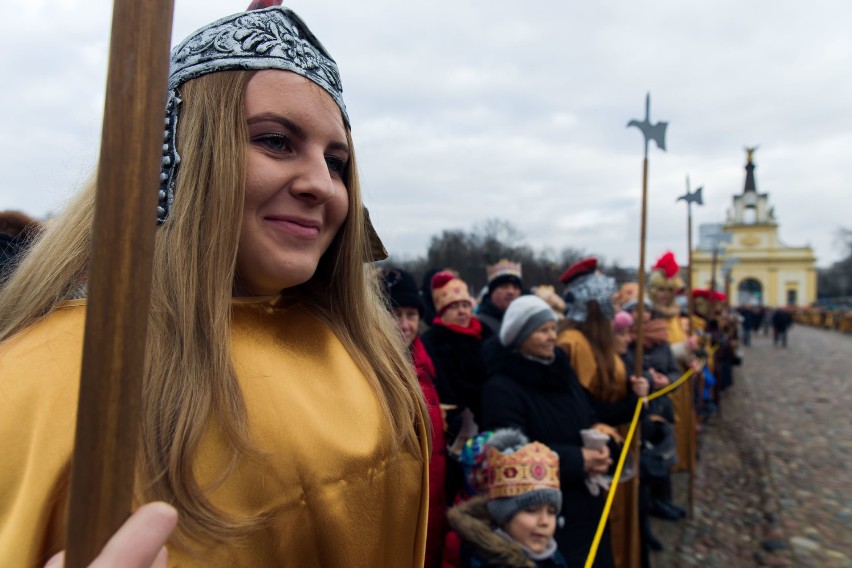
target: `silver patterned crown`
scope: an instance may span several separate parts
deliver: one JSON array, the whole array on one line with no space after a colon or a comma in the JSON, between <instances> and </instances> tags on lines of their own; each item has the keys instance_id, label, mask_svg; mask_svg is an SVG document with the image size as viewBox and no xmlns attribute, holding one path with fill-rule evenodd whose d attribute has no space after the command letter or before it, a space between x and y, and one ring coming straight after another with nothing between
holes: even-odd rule
<instances>
[{"instance_id":1,"label":"silver patterned crown","mask_svg":"<svg viewBox=\"0 0 852 568\"><path fill-rule=\"evenodd\" d=\"M176 135L181 102L179 87L187 81L209 73L230 70L255 70L276 69L294 72L312 81L324 89L336 102L348 127L349 119L342 96L342 84L336 63L298 15L284 7L274 6L268 8L239 13L220 19L197 30L171 51L170 65L157 217L160 224L168 217L174 198L175 184L180 161L176 145Z\"/></svg>"},{"instance_id":2,"label":"silver patterned crown","mask_svg":"<svg viewBox=\"0 0 852 568\"><path fill-rule=\"evenodd\" d=\"M583 322L588 318L588 302L593 300L597 302L603 314L607 319L612 320L614 316L614 308L612 302L612 296L617 290L615 279L596 272L582 275L572 280L565 290L563 298L567 306L565 313L566 317L574 321Z\"/></svg>"}]
</instances>

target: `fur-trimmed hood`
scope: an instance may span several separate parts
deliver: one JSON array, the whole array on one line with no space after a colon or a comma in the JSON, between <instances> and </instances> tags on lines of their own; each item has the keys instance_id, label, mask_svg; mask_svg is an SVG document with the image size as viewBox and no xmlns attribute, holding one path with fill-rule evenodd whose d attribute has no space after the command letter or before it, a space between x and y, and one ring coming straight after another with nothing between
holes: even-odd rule
<instances>
[{"instance_id":1,"label":"fur-trimmed hood","mask_svg":"<svg viewBox=\"0 0 852 568\"><path fill-rule=\"evenodd\" d=\"M488 500L487 495L480 495L458 505L448 511L448 517L450 524L463 540L475 546L477 555L490 564L503 565L514 568L536 568L536 562L527 556L519 545L506 539L494 532L496 527L490 517L486 505Z\"/></svg>"}]
</instances>

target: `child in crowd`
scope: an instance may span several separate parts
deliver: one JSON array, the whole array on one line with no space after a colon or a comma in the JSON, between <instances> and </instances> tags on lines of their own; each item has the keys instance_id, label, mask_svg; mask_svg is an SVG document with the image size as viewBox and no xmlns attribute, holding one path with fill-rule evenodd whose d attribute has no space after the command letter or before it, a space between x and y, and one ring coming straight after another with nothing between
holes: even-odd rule
<instances>
[{"instance_id":1,"label":"child in crowd","mask_svg":"<svg viewBox=\"0 0 852 568\"><path fill-rule=\"evenodd\" d=\"M503 429L495 432L487 441L485 466L488 476L488 492L473 498L451 509L448 515L450 523L463 540L461 551L461 567L466 568L554 568L567 567L566 561L558 551L554 535L562 503L562 495L559 487L559 456L539 441L530 443L519 430Z\"/></svg>"}]
</instances>

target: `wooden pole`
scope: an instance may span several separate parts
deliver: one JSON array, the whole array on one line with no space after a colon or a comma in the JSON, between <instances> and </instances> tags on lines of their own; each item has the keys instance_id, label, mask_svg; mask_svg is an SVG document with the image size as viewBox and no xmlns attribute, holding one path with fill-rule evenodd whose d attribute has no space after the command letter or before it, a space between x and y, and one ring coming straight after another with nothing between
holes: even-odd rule
<instances>
[{"instance_id":1,"label":"wooden pole","mask_svg":"<svg viewBox=\"0 0 852 568\"><path fill-rule=\"evenodd\" d=\"M689 432L688 454L689 458L688 471L688 513L690 518L694 518L694 506L695 496L694 481L696 466L697 441L696 436L696 410L694 402L695 387L699 384L698 377L694 377L682 387L688 390L687 405L686 409ZM689 330L690 334L694 333L695 304L692 292L693 288L693 266L691 201L687 200L688 214L687 226L688 232L688 259L687 282ZM689 193L689 186L686 191Z\"/></svg>"},{"instance_id":2,"label":"wooden pole","mask_svg":"<svg viewBox=\"0 0 852 568\"><path fill-rule=\"evenodd\" d=\"M648 173L647 140L646 143L646 153L643 163L642 201L641 212L640 235L640 256L638 272L638 294L636 336L634 371L634 375L638 377L643 376L643 338L644 316L645 308L644 304L646 236L647 202L647 181Z\"/></svg>"},{"instance_id":3,"label":"wooden pole","mask_svg":"<svg viewBox=\"0 0 852 568\"><path fill-rule=\"evenodd\" d=\"M716 319L715 304L716 303L715 296L715 291L717 282L716 279L716 273L718 253L718 244L714 241L711 263L711 287L709 301L709 308L708 321Z\"/></svg>"},{"instance_id":4,"label":"wooden pole","mask_svg":"<svg viewBox=\"0 0 852 568\"><path fill-rule=\"evenodd\" d=\"M692 293L693 289L693 261L692 238L692 224L691 201L687 201L688 213L687 225L688 241L688 259L687 282L688 302L688 313L690 328L690 333L694 332L693 328L695 313L695 301Z\"/></svg>"},{"instance_id":5,"label":"wooden pole","mask_svg":"<svg viewBox=\"0 0 852 568\"><path fill-rule=\"evenodd\" d=\"M162 147L173 8L173 0L114 0L104 119L98 171L84 345L74 454L72 464L65 566L72 568L86 567L130 514L138 444L142 378L150 298L151 272Z\"/></svg>"},{"instance_id":6,"label":"wooden pole","mask_svg":"<svg viewBox=\"0 0 852 568\"><path fill-rule=\"evenodd\" d=\"M638 294L634 374L638 377L643 377L643 359L644 351L643 347L644 327L645 267L646 241L648 161L647 154L647 140L643 167L642 200L640 230L640 253L638 281ZM629 557L627 561L629 566L638 566L640 560L641 538L637 531L631 530L629 536L630 540L628 549ZM635 473L638 479L640 467L640 456L641 424L636 423L635 434L630 443L630 447L625 446L623 452L633 452L635 458ZM632 498L629 509L626 513L632 520L627 526L631 528L638 526L639 510L639 493L637 484L633 484ZM617 478L612 482L617 483Z\"/></svg>"},{"instance_id":7,"label":"wooden pole","mask_svg":"<svg viewBox=\"0 0 852 568\"><path fill-rule=\"evenodd\" d=\"M632 120L628 123L627 127L636 126L643 132L644 146L640 240L640 257L638 271L638 296L634 374L637 378L643 376L644 335L645 291L645 265L647 210L648 178L648 157L649 141L653 139L660 149L665 150L665 130L668 124L662 121L655 124L650 123L650 92L646 96L645 116L644 121ZM638 473L640 467L638 450L641 437L638 419L642 404L637 404L635 422L631 427L637 434L630 445L637 457L635 466ZM635 492L630 513L634 518L638 519L638 492ZM633 538L639 538L638 534L631 532L630 551L639 550L638 540L634 543ZM626 444L622 453L626 455L628 450ZM632 558L630 565L635 564L636 558ZM618 468L615 480L617 482L619 470Z\"/></svg>"}]
</instances>

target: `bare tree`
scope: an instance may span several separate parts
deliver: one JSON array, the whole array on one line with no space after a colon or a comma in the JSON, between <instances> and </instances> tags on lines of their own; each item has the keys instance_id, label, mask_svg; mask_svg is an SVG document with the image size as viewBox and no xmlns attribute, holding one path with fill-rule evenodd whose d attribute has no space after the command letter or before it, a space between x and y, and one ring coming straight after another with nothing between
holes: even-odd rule
<instances>
[{"instance_id":1,"label":"bare tree","mask_svg":"<svg viewBox=\"0 0 852 568\"><path fill-rule=\"evenodd\" d=\"M487 284L486 266L505 258L522 264L524 283L529 287L544 284L553 285L558 291L560 287L558 279L566 267L590 255L583 250L567 247L558 252L551 247L545 247L538 251L533 250L525 241L523 234L508 221L494 218L475 225L469 232L459 229L447 229L433 236L425 256L414 258L391 258L381 264L397 266L411 272L420 282L429 271L448 269L456 271L471 287L474 294Z\"/></svg>"},{"instance_id":2,"label":"bare tree","mask_svg":"<svg viewBox=\"0 0 852 568\"><path fill-rule=\"evenodd\" d=\"M820 299L826 299L852 296L852 229L842 228L836 232L836 241L845 253L845 257L828 268L818 270L818 295Z\"/></svg>"}]
</instances>

